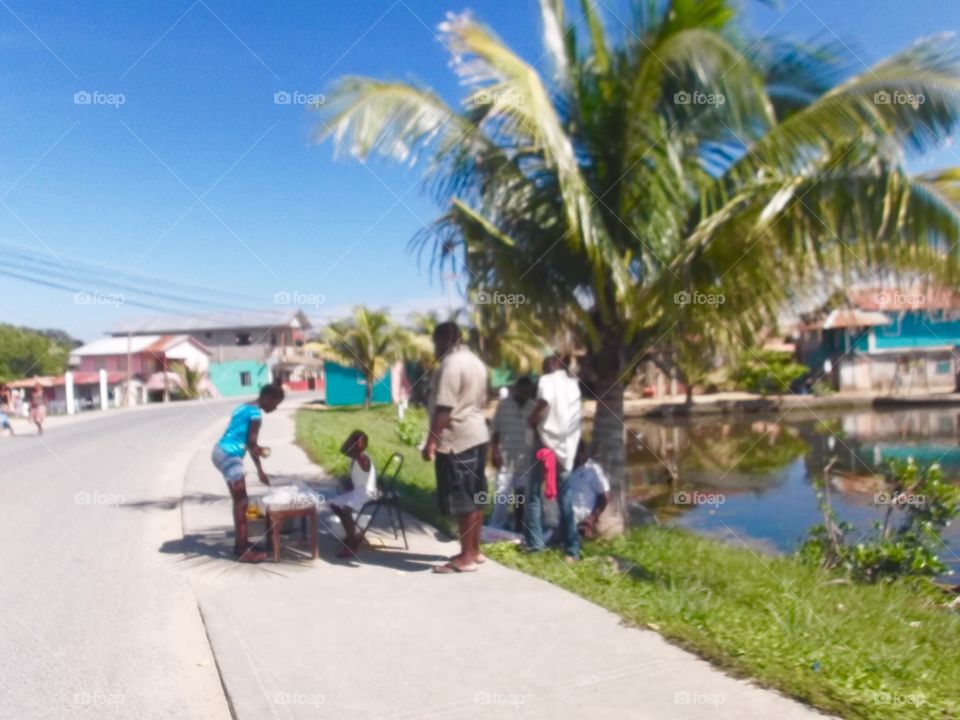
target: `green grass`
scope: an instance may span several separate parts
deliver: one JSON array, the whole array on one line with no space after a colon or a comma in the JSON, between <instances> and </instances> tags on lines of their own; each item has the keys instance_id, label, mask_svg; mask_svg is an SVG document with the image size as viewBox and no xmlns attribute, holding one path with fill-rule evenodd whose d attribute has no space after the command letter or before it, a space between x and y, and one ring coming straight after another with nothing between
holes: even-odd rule
<instances>
[{"instance_id":1,"label":"green grass","mask_svg":"<svg viewBox=\"0 0 960 720\"><path fill-rule=\"evenodd\" d=\"M454 532L453 521L440 513L435 494L436 482L432 464L422 461L419 448L403 443L398 434L395 408L386 404L368 409L352 408L301 410L296 413L296 441L317 464L332 473L345 475L348 470L348 461L338 450L352 429L362 429L369 437L369 451L377 468L382 468L389 457L395 452L401 453L405 459L398 483L404 509L452 536ZM408 417L412 414L426 429L426 417L422 408L410 408Z\"/></svg>"},{"instance_id":2,"label":"green grass","mask_svg":"<svg viewBox=\"0 0 960 720\"><path fill-rule=\"evenodd\" d=\"M557 554L525 555L512 546L501 544L489 547L489 554L500 562L559 585L620 615L628 624L649 627L738 676L745 676L842 717L863 719L912 718L928 720L958 717L960 678L960 614L943 608L944 597L928 587L901 582L889 585L854 585L789 557L762 556L679 530L655 527L633 531L621 538L586 545L582 563L568 567Z\"/></svg>"},{"instance_id":3,"label":"green grass","mask_svg":"<svg viewBox=\"0 0 960 720\"><path fill-rule=\"evenodd\" d=\"M569 567L554 553L528 557L509 545L488 546L489 554L502 563L554 583L620 615L626 623L651 628L735 675L747 677L834 714L849 718L875 720L891 718L938 720L960 717L960 614L943 609L943 598L925 586L901 582L888 585L853 585L788 557L763 556L678 530L648 527L614 540L585 545L583 562ZM433 467L420 459L418 450L400 441L393 407L298 412L297 439L314 461L332 472L346 472L347 465L338 448L351 429L360 428L369 433L371 454L380 466L392 452L401 452L407 458L399 480L404 508L451 534L453 526L437 510Z\"/></svg>"}]
</instances>

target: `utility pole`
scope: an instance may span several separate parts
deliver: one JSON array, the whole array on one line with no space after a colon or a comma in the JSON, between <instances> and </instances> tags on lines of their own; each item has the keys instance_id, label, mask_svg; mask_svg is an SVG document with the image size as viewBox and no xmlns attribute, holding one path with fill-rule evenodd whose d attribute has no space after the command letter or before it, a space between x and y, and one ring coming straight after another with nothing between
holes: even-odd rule
<instances>
[{"instance_id":1,"label":"utility pole","mask_svg":"<svg viewBox=\"0 0 960 720\"><path fill-rule=\"evenodd\" d=\"M132 333L128 332L127 337L126 377L125 394L124 404L128 407L132 405Z\"/></svg>"}]
</instances>

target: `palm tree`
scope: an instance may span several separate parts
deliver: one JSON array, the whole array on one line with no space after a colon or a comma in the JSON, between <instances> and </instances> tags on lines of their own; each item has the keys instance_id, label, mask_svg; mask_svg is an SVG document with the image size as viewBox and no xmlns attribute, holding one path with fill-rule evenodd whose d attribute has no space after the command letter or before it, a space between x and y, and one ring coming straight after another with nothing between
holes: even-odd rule
<instances>
[{"instance_id":1,"label":"palm tree","mask_svg":"<svg viewBox=\"0 0 960 720\"><path fill-rule=\"evenodd\" d=\"M748 36L739 23L738 4L730 0L636 0L631 18L603 18L589 0L568 20L565 0L540 0L548 74L543 75L468 14L449 16L439 29L467 95L459 111L430 90L408 83L362 78L343 79L323 107L318 133L363 160L372 153L423 168L423 182L443 210L435 224L414 238L414 246L432 252L433 266L462 265L472 290L525 294L527 316L558 328L572 316L587 353L583 361L597 405L593 435L593 452L620 489L625 475L624 387L639 360L656 356L672 337L709 339L708 348L750 348L754 334L807 288L900 267L942 278L955 277L960 220L956 172L911 176L905 158L928 151L956 129L960 107L960 59L951 38L928 38L856 75L838 49Z\"/></svg>"},{"instance_id":2,"label":"palm tree","mask_svg":"<svg viewBox=\"0 0 960 720\"><path fill-rule=\"evenodd\" d=\"M330 323L324 330L322 342L313 345L313 349L321 356L357 370L364 376L366 389L363 407L369 407L372 401L374 382L384 375L392 364L408 357L416 357L423 353L422 340L409 331L393 323L385 312L370 310L362 306L356 306L351 318Z\"/></svg>"}]
</instances>

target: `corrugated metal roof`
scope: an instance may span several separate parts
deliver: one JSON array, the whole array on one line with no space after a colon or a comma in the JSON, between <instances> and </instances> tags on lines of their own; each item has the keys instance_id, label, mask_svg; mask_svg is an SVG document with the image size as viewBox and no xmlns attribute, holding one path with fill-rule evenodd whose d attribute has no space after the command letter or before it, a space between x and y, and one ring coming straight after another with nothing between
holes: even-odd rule
<instances>
[{"instance_id":1,"label":"corrugated metal roof","mask_svg":"<svg viewBox=\"0 0 960 720\"><path fill-rule=\"evenodd\" d=\"M854 309L838 309L831 312L823 324L823 329L831 329L884 326L892 324L892 320L881 312L870 312Z\"/></svg>"},{"instance_id":2,"label":"corrugated metal roof","mask_svg":"<svg viewBox=\"0 0 960 720\"><path fill-rule=\"evenodd\" d=\"M301 310L293 308L278 310L267 310L257 311L249 310L183 315L171 315L134 318L121 321L110 330L110 335L178 334L223 329L287 327L297 321L302 329L308 329L313 326Z\"/></svg>"},{"instance_id":3,"label":"corrugated metal roof","mask_svg":"<svg viewBox=\"0 0 960 720\"><path fill-rule=\"evenodd\" d=\"M80 357L87 356L116 355L126 354L128 350L128 340L126 336L101 338L73 350L70 354ZM129 350L135 354L142 352L161 339L161 335L141 335L130 338Z\"/></svg>"},{"instance_id":4,"label":"corrugated metal roof","mask_svg":"<svg viewBox=\"0 0 960 720\"><path fill-rule=\"evenodd\" d=\"M108 337L99 339L73 350L70 354L77 357L94 356L125 355L128 351L134 354L138 354L144 352L162 354L185 342L193 344L208 354L213 354L206 346L188 335L134 335L129 338L129 349L127 336Z\"/></svg>"}]
</instances>

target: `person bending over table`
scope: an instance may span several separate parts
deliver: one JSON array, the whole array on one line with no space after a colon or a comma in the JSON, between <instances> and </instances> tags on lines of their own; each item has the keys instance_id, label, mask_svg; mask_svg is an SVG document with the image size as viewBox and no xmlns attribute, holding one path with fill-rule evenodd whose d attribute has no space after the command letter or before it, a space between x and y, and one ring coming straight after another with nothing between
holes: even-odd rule
<instances>
[{"instance_id":1,"label":"person bending over table","mask_svg":"<svg viewBox=\"0 0 960 720\"><path fill-rule=\"evenodd\" d=\"M228 486L233 502L233 513L236 532L234 554L240 562L260 562L267 558L265 553L254 550L248 539L246 514L248 503L245 481L244 457L248 449L261 482L269 486L269 480L262 467L261 460L262 450L258 442L263 413L272 413L284 399L284 391L279 385L269 384L261 389L258 400L242 404L235 408L231 416L228 427L213 449L211 456L213 464L221 473Z\"/></svg>"}]
</instances>

